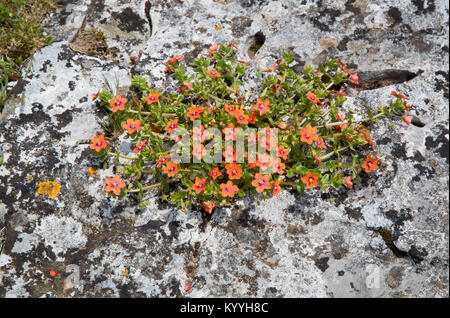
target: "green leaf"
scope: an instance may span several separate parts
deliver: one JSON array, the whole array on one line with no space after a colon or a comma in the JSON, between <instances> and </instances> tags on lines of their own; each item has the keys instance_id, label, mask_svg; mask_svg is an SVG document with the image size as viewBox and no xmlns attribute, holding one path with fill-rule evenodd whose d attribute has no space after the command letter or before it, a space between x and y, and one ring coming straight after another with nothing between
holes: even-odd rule
<instances>
[{"instance_id":1,"label":"green leaf","mask_svg":"<svg viewBox=\"0 0 450 318\"><path fill-rule=\"evenodd\" d=\"M282 59L287 65L291 64L294 60L293 54L292 52L288 52L283 49L282 52Z\"/></svg>"},{"instance_id":2,"label":"green leaf","mask_svg":"<svg viewBox=\"0 0 450 318\"><path fill-rule=\"evenodd\" d=\"M171 195L171 201L174 205L181 206L182 206L181 204L186 197L187 195L187 191L181 191L179 192L172 192Z\"/></svg>"},{"instance_id":3,"label":"green leaf","mask_svg":"<svg viewBox=\"0 0 450 318\"><path fill-rule=\"evenodd\" d=\"M296 174L294 170L293 169L289 169L287 172L287 177L294 177Z\"/></svg>"},{"instance_id":4,"label":"green leaf","mask_svg":"<svg viewBox=\"0 0 450 318\"><path fill-rule=\"evenodd\" d=\"M318 69L321 71L319 72L326 73L326 71L324 65L321 63L318 64Z\"/></svg>"},{"instance_id":5,"label":"green leaf","mask_svg":"<svg viewBox=\"0 0 450 318\"><path fill-rule=\"evenodd\" d=\"M144 201L139 203L139 208L142 209L143 209L149 205L149 202L148 201Z\"/></svg>"},{"instance_id":6,"label":"green leaf","mask_svg":"<svg viewBox=\"0 0 450 318\"><path fill-rule=\"evenodd\" d=\"M371 109L369 108L371 107L367 107L367 111L370 123L371 130L372 128L373 130L373 113Z\"/></svg>"},{"instance_id":7,"label":"green leaf","mask_svg":"<svg viewBox=\"0 0 450 318\"><path fill-rule=\"evenodd\" d=\"M296 186L296 190L298 191L300 195L303 195L305 190L305 187L303 183L300 183L300 184Z\"/></svg>"},{"instance_id":8,"label":"green leaf","mask_svg":"<svg viewBox=\"0 0 450 318\"><path fill-rule=\"evenodd\" d=\"M330 180L330 184L336 189L339 189L344 182L345 181L341 176L340 174L333 174Z\"/></svg>"},{"instance_id":9,"label":"green leaf","mask_svg":"<svg viewBox=\"0 0 450 318\"><path fill-rule=\"evenodd\" d=\"M338 165L335 160L330 160L326 162L325 165L330 172L332 172L336 169Z\"/></svg>"},{"instance_id":10,"label":"green leaf","mask_svg":"<svg viewBox=\"0 0 450 318\"><path fill-rule=\"evenodd\" d=\"M196 178L197 176L198 178L198 172L194 171L190 174L190 177L189 175L190 180L194 181Z\"/></svg>"},{"instance_id":11,"label":"green leaf","mask_svg":"<svg viewBox=\"0 0 450 318\"><path fill-rule=\"evenodd\" d=\"M143 198L143 187L141 183L137 181L133 182L133 184L134 185L139 188L138 197L138 198L140 202Z\"/></svg>"},{"instance_id":12,"label":"green leaf","mask_svg":"<svg viewBox=\"0 0 450 318\"><path fill-rule=\"evenodd\" d=\"M132 86L133 86L137 88L142 92L146 92L150 91L150 87L148 85L146 80L143 76L139 75L134 75L131 82Z\"/></svg>"}]
</instances>

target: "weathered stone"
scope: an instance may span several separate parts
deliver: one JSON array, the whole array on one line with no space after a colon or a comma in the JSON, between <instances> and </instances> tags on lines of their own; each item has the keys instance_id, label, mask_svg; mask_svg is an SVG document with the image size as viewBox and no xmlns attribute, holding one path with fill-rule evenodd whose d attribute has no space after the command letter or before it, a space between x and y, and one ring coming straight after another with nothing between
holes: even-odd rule
<instances>
[{"instance_id":1,"label":"weathered stone","mask_svg":"<svg viewBox=\"0 0 450 318\"><path fill-rule=\"evenodd\" d=\"M57 41L35 53L30 74L17 82L3 112L0 130L0 148L4 161L0 168L0 224L5 227L4 246L0 259L0 297L80 296L89 297L448 297L448 3L443 0L429 2L402 0L394 4L383 1L320 1L321 5L310 1L217 1L207 0L169 1L155 0L148 6L145 1L97 0L69 0L46 19L46 29ZM295 52L296 70L330 56L340 58L352 71L369 72L394 69L420 75L356 90L343 107L360 110L389 102L391 90L408 93L412 113L427 125L406 127L400 119L394 119L395 130L391 130L386 122L375 123L374 137L385 164L378 172L361 175L362 181L351 190L332 191L328 194L310 190L302 197L285 190L260 204L256 198L237 199L234 205L216 210L208 223L204 224L200 212L194 209L187 214L160 202L155 191L151 191L144 197L150 204L143 210L138 209L136 198L129 197L121 201L107 196L103 191L105 178L113 174L112 168L101 169L98 161L90 156L89 144L79 143L102 131L100 123L102 113L91 97L99 89L109 85L114 93L126 94L130 84L131 72L145 75L152 84L169 90L174 87L164 70L167 58L182 54L190 61L215 42L226 43L238 41L238 59L250 61L250 72L273 66L282 45ZM83 36L79 31L93 28L106 34L102 54L92 57L81 49ZM56 280L52 288L48 288L48 270L53 269L65 273L69 264L79 266L81 283L77 287L70 281ZM59 181L62 189L55 200L36 194L38 183L46 180ZM253 99L258 93L253 76L245 75L245 91ZM403 253L395 254L378 232L388 228L394 246ZM100 170L96 177L89 174L89 166ZM185 282L190 282L191 292L184 292ZM118 147L118 141L111 140L112 147Z\"/></svg>"}]
</instances>

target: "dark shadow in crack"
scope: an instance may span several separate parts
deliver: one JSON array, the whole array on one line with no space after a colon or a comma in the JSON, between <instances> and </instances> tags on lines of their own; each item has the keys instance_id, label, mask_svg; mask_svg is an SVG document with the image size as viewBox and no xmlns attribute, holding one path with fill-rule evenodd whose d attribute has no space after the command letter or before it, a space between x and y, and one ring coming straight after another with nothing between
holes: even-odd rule
<instances>
[{"instance_id":1,"label":"dark shadow in crack","mask_svg":"<svg viewBox=\"0 0 450 318\"><path fill-rule=\"evenodd\" d=\"M379 88L391 85L405 82L411 80L422 73L423 73L422 69L416 72L412 72L407 70L386 69L379 71L366 71L358 72L359 84L349 83L349 86L354 87L358 90L370 90Z\"/></svg>"}]
</instances>

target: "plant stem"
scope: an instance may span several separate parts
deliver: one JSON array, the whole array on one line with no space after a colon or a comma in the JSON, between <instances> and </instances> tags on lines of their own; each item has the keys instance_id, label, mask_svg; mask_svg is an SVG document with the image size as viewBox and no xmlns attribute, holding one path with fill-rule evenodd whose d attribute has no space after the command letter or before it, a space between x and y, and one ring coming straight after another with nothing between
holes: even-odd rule
<instances>
[{"instance_id":1,"label":"plant stem","mask_svg":"<svg viewBox=\"0 0 450 318\"><path fill-rule=\"evenodd\" d=\"M320 158L321 161L325 160L329 158L333 155L335 154L334 150L333 152L331 152L321 157ZM347 146L336 150L336 152L340 153L339 152L344 150L350 147Z\"/></svg>"},{"instance_id":2,"label":"plant stem","mask_svg":"<svg viewBox=\"0 0 450 318\"><path fill-rule=\"evenodd\" d=\"M160 182L152 185L151 185L143 187L142 186L142 191L148 190L154 188L161 186L162 183ZM133 189L131 190L126 191L130 193L135 192L140 192L140 189Z\"/></svg>"},{"instance_id":3,"label":"plant stem","mask_svg":"<svg viewBox=\"0 0 450 318\"><path fill-rule=\"evenodd\" d=\"M162 182L160 182L155 184L143 187L142 186L142 191L148 190L154 188L156 188L162 185ZM140 192L140 190L138 187L137 189L127 190L128 193L131 193ZM168 180L167 181L167 182L171 182L176 181L181 178L179 177Z\"/></svg>"},{"instance_id":4,"label":"plant stem","mask_svg":"<svg viewBox=\"0 0 450 318\"><path fill-rule=\"evenodd\" d=\"M280 184L283 185L290 185L295 186L299 185L299 183L293 182L288 182L280 181Z\"/></svg>"},{"instance_id":5,"label":"plant stem","mask_svg":"<svg viewBox=\"0 0 450 318\"><path fill-rule=\"evenodd\" d=\"M153 115L155 114L151 112L147 112L132 110L127 110L127 112L140 114L143 115ZM176 114L168 113L161 113L160 115L163 117L169 117L176 116Z\"/></svg>"},{"instance_id":6,"label":"plant stem","mask_svg":"<svg viewBox=\"0 0 450 318\"><path fill-rule=\"evenodd\" d=\"M117 154L120 156L119 157L130 160L138 160L138 158L129 157L121 154ZM112 156L116 156L118 155L114 153L108 153L108 155Z\"/></svg>"},{"instance_id":7,"label":"plant stem","mask_svg":"<svg viewBox=\"0 0 450 318\"><path fill-rule=\"evenodd\" d=\"M317 126L314 128L321 128L325 127L336 126L346 124L350 121L346 120L344 121L336 122L323 125ZM372 120L382 116L385 114L383 113L378 113L378 114L373 116L372 118L368 117L363 118L363 119L352 121L354 123L358 123L366 121L372 119Z\"/></svg>"}]
</instances>

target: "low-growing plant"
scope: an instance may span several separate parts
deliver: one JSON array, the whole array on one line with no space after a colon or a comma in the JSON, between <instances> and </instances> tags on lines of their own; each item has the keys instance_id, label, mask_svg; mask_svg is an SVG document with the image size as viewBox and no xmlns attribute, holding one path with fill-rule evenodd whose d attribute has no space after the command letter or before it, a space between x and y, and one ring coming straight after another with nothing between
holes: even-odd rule
<instances>
[{"instance_id":1,"label":"low-growing plant","mask_svg":"<svg viewBox=\"0 0 450 318\"><path fill-rule=\"evenodd\" d=\"M50 44L52 40L50 36L45 34L44 30L41 23L44 18L52 9L56 8L57 0L2 0L0 3L0 113L10 93L7 89L7 85L9 81L17 81L20 77L20 70L23 66L27 66L26 61L32 56L35 51L46 45Z\"/></svg>"},{"instance_id":2,"label":"low-growing plant","mask_svg":"<svg viewBox=\"0 0 450 318\"><path fill-rule=\"evenodd\" d=\"M379 106L377 111L366 110L365 116L358 110L344 111L343 105L347 95L341 91L348 81L358 84L358 76L349 72L338 60L328 58L326 64L318 64L318 69L307 65L299 75L289 67L294 61L292 54L282 49L280 62L266 70L256 72L259 83L258 94L255 98L248 98L243 89L243 78L249 63L235 59L235 45L213 45L191 63L192 70L188 72L182 56L171 57L165 67L177 84L176 90L162 92L159 88L151 86L142 76L136 75L131 81L137 93L124 97L104 89L98 95L101 105L109 109L111 122L119 123L126 132L124 138L129 139L135 144L132 155L123 155L119 149L113 150L103 135L93 137L90 149L103 163L111 156L115 158L116 171L121 173L106 179L106 191L121 198L130 193L137 193L141 201L145 190L158 188L162 198L186 210L195 202L201 203L206 212L212 213L214 207L229 203L233 197L259 192L264 199L273 193L277 197L282 187L293 187L302 195L306 189L318 187L322 189L348 187L360 181L359 174L362 169L367 173L377 170L381 159L369 148L376 146L369 133L379 117L402 117L408 125L411 118L405 95L393 92L394 99L386 106ZM143 174L153 174L157 181L151 185L141 184ZM177 190L169 190L169 182L178 182ZM128 164L119 165L119 158L127 159Z\"/></svg>"}]
</instances>

